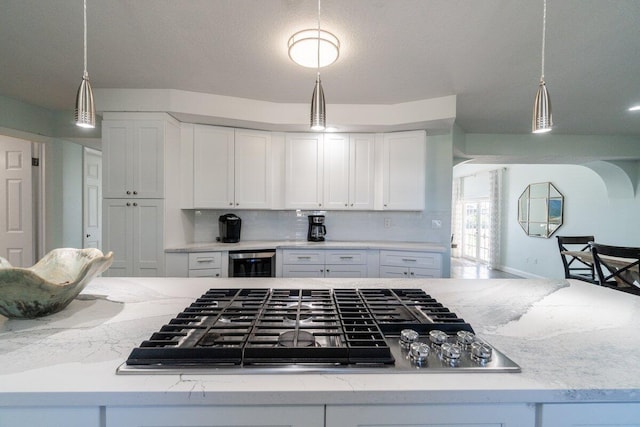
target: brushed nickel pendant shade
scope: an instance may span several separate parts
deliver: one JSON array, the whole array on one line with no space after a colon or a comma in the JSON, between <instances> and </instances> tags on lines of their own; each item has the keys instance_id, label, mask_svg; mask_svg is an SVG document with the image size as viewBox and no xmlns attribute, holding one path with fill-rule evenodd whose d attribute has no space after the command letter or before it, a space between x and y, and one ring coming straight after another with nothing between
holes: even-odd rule
<instances>
[{"instance_id":1,"label":"brushed nickel pendant shade","mask_svg":"<svg viewBox=\"0 0 640 427\"><path fill-rule=\"evenodd\" d=\"M81 84L78 89L76 99L75 118L75 122L77 126L85 128L95 128L95 108L92 90L89 80L87 69L87 31L86 8L86 0L84 0L84 71Z\"/></svg>"},{"instance_id":2,"label":"brushed nickel pendant shade","mask_svg":"<svg viewBox=\"0 0 640 427\"><path fill-rule=\"evenodd\" d=\"M317 76L312 98L311 107L310 126L311 130L320 131L324 130L326 127L326 108L325 99L320 77L320 34L321 36L320 22L321 0L318 0L318 27L317 56Z\"/></svg>"},{"instance_id":3,"label":"brushed nickel pendant shade","mask_svg":"<svg viewBox=\"0 0 640 427\"><path fill-rule=\"evenodd\" d=\"M542 67L540 81L534 103L532 123L532 133L543 133L551 131L553 125L551 104L544 77L546 30L546 0L543 0L543 26L542 49Z\"/></svg>"},{"instance_id":4,"label":"brushed nickel pendant shade","mask_svg":"<svg viewBox=\"0 0 640 427\"><path fill-rule=\"evenodd\" d=\"M324 94L321 82L319 73L318 73L312 97L311 106L311 121L310 125L312 130L320 131L326 129L326 122L325 101Z\"/></svg>"}]
</instances>

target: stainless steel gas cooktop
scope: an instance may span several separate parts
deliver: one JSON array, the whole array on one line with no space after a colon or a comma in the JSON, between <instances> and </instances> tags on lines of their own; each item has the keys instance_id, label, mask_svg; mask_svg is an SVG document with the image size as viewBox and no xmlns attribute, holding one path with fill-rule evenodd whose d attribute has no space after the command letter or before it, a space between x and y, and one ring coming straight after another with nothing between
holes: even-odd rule
<instances>
[{"instance_id":1,"label":"stainless steel gas cooktop","mask_svg":"<svg viewBox=\"0 0 640 427\"><path fill-rule=\"evenodd\" d=\"M475 336L469 324L420 289L211 289L133 350L125 363L118 368L118 374L185 373L253 373L352 372L360 373L403 372L520 372L520 367L486 342Z\"/></svg>"}]
</instances>

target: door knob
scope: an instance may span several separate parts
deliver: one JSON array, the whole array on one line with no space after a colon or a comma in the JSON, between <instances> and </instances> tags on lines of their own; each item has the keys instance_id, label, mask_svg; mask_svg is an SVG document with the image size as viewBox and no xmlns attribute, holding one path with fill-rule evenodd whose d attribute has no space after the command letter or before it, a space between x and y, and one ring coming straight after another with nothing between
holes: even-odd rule
<instances>
[{"instance_id":1,"label":"door knob","mask_svg":"<svg viewBox=\"0 0 640 427\"><path fill-rule=\"evenodd\" d=\"M86 238L89 238L91 235L90 234L86 234Z\"/></svg>"}]
</instances>

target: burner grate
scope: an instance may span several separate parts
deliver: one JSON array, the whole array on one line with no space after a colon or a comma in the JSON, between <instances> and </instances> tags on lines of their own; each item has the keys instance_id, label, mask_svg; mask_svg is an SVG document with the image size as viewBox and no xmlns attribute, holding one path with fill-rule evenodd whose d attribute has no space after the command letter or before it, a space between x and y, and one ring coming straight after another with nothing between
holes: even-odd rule
<instances>
[{"instance_id":1,"label":"burner grate","mask_svg":"<svg viewBox=\"0 0 640 427\"><path fill-rule=\"evenodd\" d=\"M386 338L396 339L402 329L410 328L422 333L437 329L452 333L462 330L473 331L469 325L420 289L210 289L146 341L132 351L126 365L187 366L314 364L331 365L393 365L395 360Z\"/></svg>"}]
</instances>

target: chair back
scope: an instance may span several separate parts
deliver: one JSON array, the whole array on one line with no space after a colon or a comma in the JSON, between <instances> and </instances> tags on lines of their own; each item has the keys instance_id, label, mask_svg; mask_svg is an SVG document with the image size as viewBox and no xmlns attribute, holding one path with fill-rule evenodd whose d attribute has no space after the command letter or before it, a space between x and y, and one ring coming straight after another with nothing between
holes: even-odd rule
<instances>
[{"instance_id":1,"label":"chair back","mask_svg":"<svg viewBox=\"0 0 640 427\"><path fill-rule=\"evenodd\" d=\"M608 287L633 294L640 295L640 247L624 247L601 244L594 242L590 245L599 284Z\"/></svg>"},{"instance_id":2,"label":"chair back","mask_svg":"<svg viewBox=\"0 0 640 427\"><path fill-rule=\"evenodd\" d=\"M565 254L566 251L572 251L589 252L590 248L589 243L595 241L594 236L556 236L560 254L564 270L565 278L581 280L596 284L597 280L595 275L593 263L574 256Z\"/></svg>"}]
</instances>

